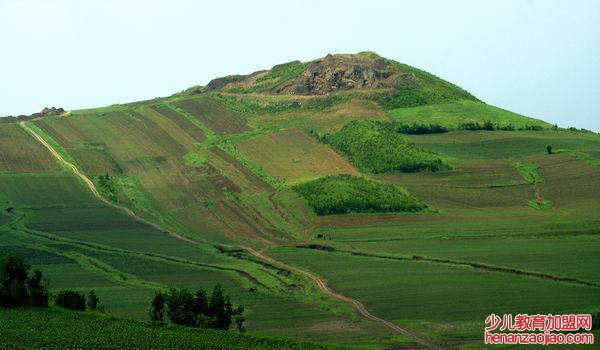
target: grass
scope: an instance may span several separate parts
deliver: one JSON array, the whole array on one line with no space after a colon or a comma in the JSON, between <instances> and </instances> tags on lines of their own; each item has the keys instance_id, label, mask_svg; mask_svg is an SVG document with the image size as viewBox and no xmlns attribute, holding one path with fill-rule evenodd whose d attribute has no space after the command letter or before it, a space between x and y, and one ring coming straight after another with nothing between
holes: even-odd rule
<instances>
[{"instance_id":1,"label":"grass","mask_svg":"<svg viewBox=\"0 0 600 350\"><path fill-rule=\"evenodd\" d=\"M254 337L249 335L244 335L231 331L201 330L175 326L165 326L131 320L117 319L102 314L57 310L0 310L0 319L3 325L0 331L4 346L12 348L33 347L56 348L102 348L109 344L113 347L122 348L176 348L233 349L323 349L326 347L315 344L305 343L273 338Z\"/></svg>"},{"instance_id":2,"label":"grass","mask_svg":"<svg viewBox=\"0 0 600 350\"><path fill-rule=\"evenodd\" d=\"M428 124L437 124L452 129L457 129L460 123L470 123L490 121L501 126L511 125L517 128L525 127L529 125L538 125L547 128L551 127L548 123L527 117L493 106L478 101L461 99L459 100L430 105L418 106L409 106L409 108L398 108L390 109L388 112L394 119L402 123L409 124L415 123Z\"/></svg>"}]
</instances>

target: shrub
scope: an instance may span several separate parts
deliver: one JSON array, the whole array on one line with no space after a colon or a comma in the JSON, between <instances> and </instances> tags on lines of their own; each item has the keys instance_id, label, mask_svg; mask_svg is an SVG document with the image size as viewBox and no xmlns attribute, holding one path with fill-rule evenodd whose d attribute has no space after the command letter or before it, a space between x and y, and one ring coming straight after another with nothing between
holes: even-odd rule
<instances>
[{"instance_id":1,"label":"shrub","mask_svg":"<svg viewBox=\"0 0 600 350\"><path fill-rule=\"evenodd\" d=\"M61 290L58 294L55 301L57 305L63 308L71 310L75 310L84 311L86 308L86 303L85 296L81 293L71 290Z\"/></svg>"},{"instance_id":2,"label":"shrub","mask_svg":"<svg viewBox=\"0 0 600 350\"><path fill-rule=\"evenodd\" d=\"M346 175L329 176L295 186L294 190L301 196L308 200L309 204L315 211L319 215L344 214L353 212L358 213L393 212L417 212L425 209L426 205L412 197L405 189L391 184L384 184L363 178Z\"/></svg>"}]
</instances>

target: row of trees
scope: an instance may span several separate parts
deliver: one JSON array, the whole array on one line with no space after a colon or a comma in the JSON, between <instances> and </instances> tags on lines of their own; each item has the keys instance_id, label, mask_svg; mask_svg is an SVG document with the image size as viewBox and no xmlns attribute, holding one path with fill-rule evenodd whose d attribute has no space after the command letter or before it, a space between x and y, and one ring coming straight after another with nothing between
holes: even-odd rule
<instances>
[{"instance_id":1,"label":"row of trees","mask_svg":"<svg viewBox=\"0 0 600 350\"><path fill-rule=\"evenodd\" d=\"M197 290L195 294L183 287L179 288L171 287L166 291L157 291L152 299L149 314L151 321L163 322L165 313L169 319L174 324L200 328L204 328L228 330L234 321L240 333L245 331L243 314L244 310L243 306L234 307L231 302L230 298L224 294L224 288L219 284L217 284L209 297L204 289Z\"/></svg>"},{"instance_id":2,"label":"row of trees","mask_svg":"<svg viewBox=\"0 0 600 350\"><path fill-rule=\"evenodd\" d=\"M459 130L478 131L494 131L498 130L505 131L513 131L517 130L522 131L522 130L533 131L542 131L545 129L539 125L527 125L520 127L516 127L510 124L503 125L489 121L485 121L481 124L478 122L469 122L459 123L458 128Z\"/></svg>"}]
</instances>

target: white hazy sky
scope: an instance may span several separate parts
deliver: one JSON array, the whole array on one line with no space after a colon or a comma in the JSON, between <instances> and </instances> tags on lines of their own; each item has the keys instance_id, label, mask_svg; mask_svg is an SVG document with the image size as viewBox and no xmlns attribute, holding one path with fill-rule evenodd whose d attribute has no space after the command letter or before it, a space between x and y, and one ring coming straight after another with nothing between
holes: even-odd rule
<instances>
[{"instance_id":1,"label":"white hazy sky","mask_svg":"<svg viewBox=\"0 0 600 350\"><path fill-rule=\"evenodd\" d=\"M208 2L180 0L156 1L0 0L0 115L30 114L52 105L72 109L92 107L164 96L227 74L246 73L296 59L307 60L338 52L375 51L384 56L424 69L459 85L488 103L565 126L576 126L600 131L600 1L503 0L491 1L324 1L212 1Z\"/></svg>"}]
</instances>

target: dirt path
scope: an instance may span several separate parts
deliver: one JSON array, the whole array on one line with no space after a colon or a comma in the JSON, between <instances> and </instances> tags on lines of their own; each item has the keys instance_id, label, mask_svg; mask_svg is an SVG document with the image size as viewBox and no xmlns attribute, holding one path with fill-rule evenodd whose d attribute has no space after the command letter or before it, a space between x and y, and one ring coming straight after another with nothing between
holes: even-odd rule
<instances>
[{"instance_id":1,"label":"dirt path","mask_svg":"<svg viewBox=\"0 0 600 350\"><path fill-rule=\"evenodd\" d=\"M108 205L124 211L127 215L152 227L162 232L164 232L176 239L184 241L193 244L199 244L197 242L173 232L166 230L158 225L143 218L134 213L131 209L113 203L104 198L99 192L92 181L84 174L80 172L76 166L63 158L49 143L24 122L20 122L19 125L45 147L46 147L51 154L62 163L68 167L73 173L81 179L92 192L95 197L102 202Z\"/></svg>"},{"instance_id":2,"label":"dirt path","mask_svg":"<svg viewBox=\"0 0 600 350\"><path fill-rule=\"evenodd\" d=\"M307 277L316 283L320 290L325 294L335 299L348 303L364 318L381 324L396 332L406 336L412 339L416 342L430 349L438 349L442 347L428 339L396 324L371 314L360 301L340 294L332 290L325 282L315 275L308 271L282 262L265 255L262 251L257 251L250 247L246 246L237 246L249 252L253 256L276 265L280 265ZM92 181L73 164L66 160L48 143L36 132L24 122L20 122L19 125L45 147L57 159L66 166L87 185L97 199L106 204L124 211L128 215L157 229L168 234L172 237L193 244L198 244L198 242L165 229L145 219L140 217L128 208L117 205L105 199L99 192Z\"/></svg>"},{"instance_id":3,"label":"dirt path","mask_svg":"<svg viewBox=\"0 0 600 350\"><path fill-rule=\"evenodd\" d=\"M433 341L405 328L384 319L378 317L370 313L366 308L359 300L351 298L333 291L325 282L315 275L310 272L292 265L287 264L270 257L261 252L255 250L250 247L244 246L242 248L249 252L252 255L258 258L276 265L279 265L296 272L307 277L316 283L320 290L325 294L335 299L340 300L352 305L352 306L363 318L380 323L392 330L408 337L427 348L434 349L440 349L441 347Z\"/></svg>"}]
</instances>

